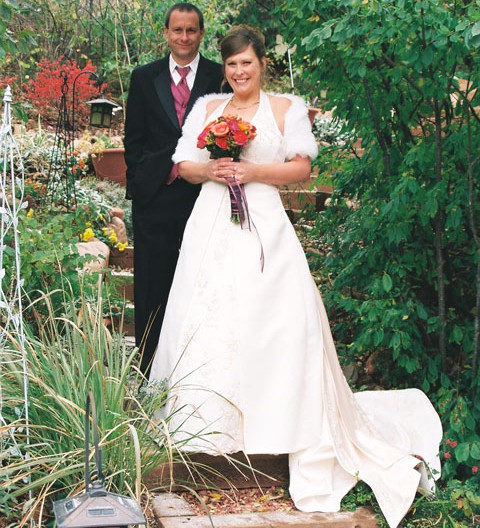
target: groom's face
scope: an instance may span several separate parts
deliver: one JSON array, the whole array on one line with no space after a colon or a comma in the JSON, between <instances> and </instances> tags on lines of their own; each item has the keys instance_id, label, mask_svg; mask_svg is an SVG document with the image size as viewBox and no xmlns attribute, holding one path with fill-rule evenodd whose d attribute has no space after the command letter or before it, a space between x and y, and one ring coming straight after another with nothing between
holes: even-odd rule
<instances>
[{"instance_id":1,"label":"groom's face","mask_svg":"<svg viewBox=\"0 0 480 528\"><path fill-rule=\"evenodd\" d=\"M164 28L164 34L168 45L175 61L181 66L183 66L191 62L197 54L204 34L204 29L200 29L199 18L196 12L190 12L175 10L171 13L168 28Z\"/></svg>"}]
</instances>

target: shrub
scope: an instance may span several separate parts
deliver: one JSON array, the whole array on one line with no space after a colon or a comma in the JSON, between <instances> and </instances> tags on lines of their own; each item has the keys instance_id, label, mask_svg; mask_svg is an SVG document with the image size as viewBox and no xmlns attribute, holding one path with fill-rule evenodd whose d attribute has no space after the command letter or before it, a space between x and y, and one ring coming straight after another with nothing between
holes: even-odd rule
<instances>
[{"instance_id":1,"label":"shrub","mask_svg":"<svg viewBox=\"0 0 480 528\"><path fill-rule=\"evenodd\" d=\"M106 87L105 83L99 90L95 80L87 72L96 72L96 68L89 60L84 68L77 66L76 62L63 58L59 58L55 60L43 59L39 62L39 68L35 77L23 84L24 97L31 105L30 117L40 116L46 122L53 123L57 121L63 85L63 74L68 75L68 85L65 93L68 113L72 117L73 96L75 96L75 125L85 123L89 114L89 109L85 102L98 96L100 90L104 91Z\"/></svg>"},{"instance_id":2,"label":"shrub","mask_svg":"<svg viewBox=\"0 0 480 528\"><path fill-rule=\"evenodd\" d=\"M327 108L362 139L363 156L355 155L348 140L342 156L334 157L334 193L331 207L318 217L317 232L329 252L320 264L330 283L324 290L324 297L333 322L339 353L345 361L369 365L368 383L385 387L417 386L427 392L441 414L446 440L459 442L445 465L445 479L472 479L478 451L480 372L480 188L479 184L480 120L480 10L477 2L446 3L410 0L392 1L329 0L297 12L293 6L277 7L278 14L288 21L287 40L298 47L298 56L310 60L312 77L327 94Z\"/></svg>"}]
</instances>

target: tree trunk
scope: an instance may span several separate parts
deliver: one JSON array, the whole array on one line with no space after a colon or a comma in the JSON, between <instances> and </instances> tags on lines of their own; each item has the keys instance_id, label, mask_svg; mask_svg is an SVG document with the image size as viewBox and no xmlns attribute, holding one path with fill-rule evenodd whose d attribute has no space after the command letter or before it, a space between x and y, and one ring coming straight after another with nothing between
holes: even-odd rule
<instances>
[{"instance_id":1,"label":"tree trunk","mask_svg":"<svg viewBox=\"0 0 480 528\"><path fill-rule=\"evenodd\" d=\"M446 309L445 286L445 264L443 244L443 232L444 228L443 213L441 207L439 207L434 220L435 238L436 267L437 273L437 299L439 323L438 334L439 353L440 353L443 372L446 372L447 366L446 327ZM442 123L441 108L437 99L434 104L435 114L435 167L434 167L436 182L442 182Z\"/></svg>"},{"instance_id":2,"label":"tree trunk","mask_svg":"<svg viewBox=\"0 0 480 528\"><path fill-rule=\"evenodd\" d=\"M466 105L467 113L467 148L468 170L468 207L470 226L473 235L473 239L476 250L477 261L476 280L476 300L474 314L474 348L472 362L472 401L475 401L475 399L479 384L480 327L480 236L478 231L475 213L476 196L474 174L474 169L480 158L472 159L472 150L471 117L469 105Z\"/></svg>"}]
</instances>

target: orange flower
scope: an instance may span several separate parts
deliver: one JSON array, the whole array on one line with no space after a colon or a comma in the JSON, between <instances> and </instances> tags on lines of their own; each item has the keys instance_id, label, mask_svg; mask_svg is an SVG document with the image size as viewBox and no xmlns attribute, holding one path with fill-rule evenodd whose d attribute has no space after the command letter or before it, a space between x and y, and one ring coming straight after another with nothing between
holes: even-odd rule
<instances>
[{"instance_id":1,"label":"orange flower","mask_svg":"<svg viewBox=\"0 0 480 528\"><path fill-rule=\"evenodd\" d=\"M236 116L230 115L225 116L220 116L216 121L209 122L197 138L197 147L201 149L206 148L211 154L211 158L228 157L238 158L241 151L249 141L255 138L256 134L256 127Z\"/></svg>"},{"instance_id":2,"label":"orange flower","mask_svg":"<svg viewBox=\"0 0 480 528\"><path fill-rule=\"evenodd\" d=\"M229 132L229 127L227 123L225 122L219 122L212 127L211 131L213 135L217 138L222 138L226 137Z\"/></svg>"}]
</instances>

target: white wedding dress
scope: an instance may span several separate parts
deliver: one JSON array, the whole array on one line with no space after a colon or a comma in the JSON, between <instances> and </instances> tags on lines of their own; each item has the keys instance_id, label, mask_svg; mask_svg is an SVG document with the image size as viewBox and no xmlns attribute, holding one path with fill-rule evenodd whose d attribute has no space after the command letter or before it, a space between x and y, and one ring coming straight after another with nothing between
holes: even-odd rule
<instances>
[{"instance_id":1,"label":"white wedding dress","mask_svg":"<svg viewBox=\"0 0 480 528\"><path fill-rule=\"evenodd\" d=\"M306 258L275 186L251 182L244 186L253 225L250 231L230 222L230 204L228 186L210 181L204 183L186 228L157 351L151 370L151 380L169 379L170 397L164 410L174 440L187 443L181 449L214 453L243 451L248 454L290 454L290 493L298 509L305 511L338 511L341 499L358 480L363 480L371 487L390 526L396 527L409 508L419 487L430 493L440 472L438 453L442 432L439 418L426 396L417 389L352 393L341 371L324 306L309 270ZM303 101L293 96L286 116L284 134L278 128L271 109L268 95L262 92L258 110L252 122L257 128L257 136L244 150L242 157L254 163L282 162L298 154L315 158L317 149ZM230 96L215 94L199 99L188 118L173 161L206 161L210 153L196 148L196 139L206 123L222 114ZM215 98L226 99L206 121L206 103Z\"/></svg>"}]
</instances>

